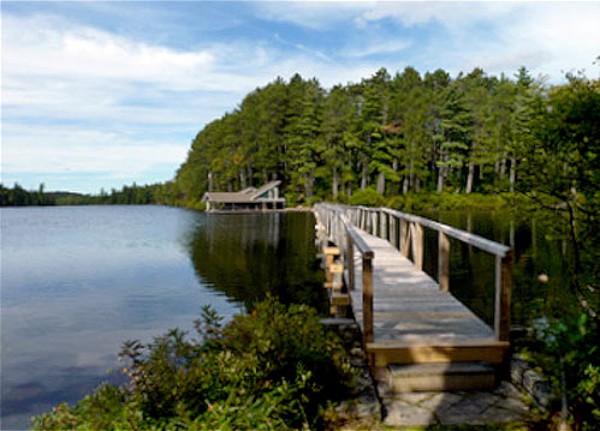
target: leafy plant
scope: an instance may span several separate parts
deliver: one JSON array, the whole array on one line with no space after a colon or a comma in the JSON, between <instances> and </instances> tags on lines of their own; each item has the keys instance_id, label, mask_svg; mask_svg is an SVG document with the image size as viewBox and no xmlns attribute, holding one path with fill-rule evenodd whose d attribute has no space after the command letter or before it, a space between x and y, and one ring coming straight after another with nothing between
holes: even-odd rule
<instances>
[{"instance_id":1,"label":"leafy plant","mask_svg":"<svg viewBox=\"0 0 600 431\"><path fill-rule=\"evenodd\" d=\"M195 324L198 339L192 339L179 329L172 330L147 345L134 340L125 342L120 356L125 364L123 371L128 377L127 384L120 386L104 385L73 407L63 404L35 419L34 429L124 430L179 429L201 430L210 429L293 429L318 427L322 425L321 416L328 402L341 399L352 386L353 376L340 340L321 326L316 311L310 307L299 305L285 306L268 297L249 314L235 316L227 326L213 309L205 308Z\"/></svg>"},{"instance_id":2,"label":"leafy plant","mask_svg":"<svg viewBox=\"0 0 600 431\"><path fill-rule=\"evenodd\" d=\"M560 396L561 406L560 420L565 423L570 422L574 429L589 431L594 430L600 419L600 349L598 345L598 321L583 311L575 316L558 319L539 321L537 327L537 338L540 343L539 349L535 355L537 360L543 367L545 372L551 379L555 393Z\"/></svg>"},{"instance_id":3,"label":"leafy plant","mask_svg":"<svg viewBox=\"0 0 600 431\"><path fill-rule=\"evenodd\" d=\"M373 207L383 206L385 202L385 198L381 194L370 188L366 188L366 189L355 192L350 199L350 204L354 205L375 206Z\"/></svg>"}]
</instances>

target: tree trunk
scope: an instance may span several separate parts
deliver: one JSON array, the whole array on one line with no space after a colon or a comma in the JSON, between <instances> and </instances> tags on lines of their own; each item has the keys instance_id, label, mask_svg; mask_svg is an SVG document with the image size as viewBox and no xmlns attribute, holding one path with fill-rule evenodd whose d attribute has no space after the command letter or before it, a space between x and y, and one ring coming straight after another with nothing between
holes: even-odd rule
<instances>
[{"instance_id":1,"label":"tree trunk","mask_svg":"<svg viewBox=\"0 0 600 431\"><path fill-rule=\"evenodd\" d=\"M510 192L514 192L515 191L516 171L516 159L515 157L511 157L510 162L510 171L509 175L510 187Z\"/></svg>"},{"instance_id":2,"label":"tree trunk","mask_svg":"<svg viewBox=\"0 0 600 431\"><path fill-rule=\"evenodd\" d=\"M337 200L339 189L339 175L338 170L336 166L332 166L332 194L333 200Z\"/></svg>"},{"instance_id":3,"label":"tree trunk","mask_svg":"<svg viewBox=\"0 0 600 431\"><path fill-rule=\"evenodd\" d=\"M361 190L365 190L368 184L368 162L367 157L364 157L362 164L362 171L361 186Z\"/></svg>"},{"instance_id":4,"label":"tree trunk","mask_svg":"<svg viewBox=\"0 0 600 431\"><path fill-rule=\"evenodd\" d=\"M465 189L465 193L469 194L470 193L472 192L475 168L474 162L470 159L468 166L468 172L466 185Z\"/></svg>"},{"instance_id":5,"label":"tree trunk","mask_svg":"<svg viewBox=\"0 0 600 431\"><path fill-rule=\"evenodd\" d=\"M446 161L446 153L444 149L440 148L440 152L439 161L441 162L441 166L439 166L437 173L437 179L436 192L442 192L444 188L445 179L447 170Z\"/></svg>"},{"instance_id":6,"label":"tree trunk","mask_svg":"<svg viewBox=\"0 0 600 431\"><path fill-rule=\"evenodd\" d=\"M305 188L305 194L307 199L309 199L313 197L314 191L314 184L315 180L314 175L314 168L311 168L310 172L308 173L306 177Z\"/></svg>"},{"instance_id":7,"label":"tree trunk","mask_svg":"<svg viewBox=\"0 0 600 431\"><path fill-rule=\"evenodd\" d=\"M395 173L397 173L399 168L399 164L398 159L394 158L392 162L392 168ZM398 183L396 187L396 181L393 181L394 185L392 187L392 193L396 193L396 190L398 190L400 184Z\"/></svg>"},{"instance_id":8,"label":"tree trunk","mask_svg":"<svg viewBox=\"0 0 600 431\"><path fill-rule=\"evenodd\" d=\"M500 163L500 167L499 174L500 180L503 180L506 174L507 157L507 153L508 152L504 151Z\"/></svg>"},{"instance_id":9,"label":"tree trunk","mask_svg":"<svg viewBox=\"0 0 600 431\"><path fill-rule=\"evenodd\" d=\"M380 172L378 176L377 187L377 192L383 195L385 192L385 176L383 172Z\"/></svg>"},{"instance_id":10,"label":"tree trunk","mask_svg":"<svg viewBox=\"0 0 600 431\"><path fill-rule=\"evenodd\" d=\"M240 189L244 189L247 187L246 182L246 178L244 169L242 169L239 172Z\"/></svg>"},{"instance_id":11,"label":"tree trunk","mask_svg":"<svg viewBox=\"0 0 600 431\"><path fill-rule=\"evenodd\" d=\"M414 162L412 158L411 158L409 166L409 179L408 190L410 190L412 188L414 191L414 183L415 179L414 168Z\"/></svg>"},{"instance_id":12,"label":"tree trunk","mask_svg":"<svg viewBox=\"0 0 600 431\"><path fill-rule=\"evenodd\" d=\"M248 187L252 187L253 185L253 170L251 165L249 164L247 167L247 175Z\"/></svg>"},{"instance_id":13,"label":"tree trunk","mask_svg":"<svg viewBox=\"0 0 600 431\"><path fill-rule=\"evenodd\" d=\"M500 169L500 161L498 157L495 157L494 160L494 174L496 178L499 177Z\"/></svg>"},{"instance_id":14,"label":"tree trunk","mask_svg":"<svg viewBox=\"0 0 600 431\"><path fill-rule=\"evenodd\" d=\"M437 192L442 192L444 187L444 183L446 167L445 166L441 166L438 171L437 182L437 186L436 188Z\"/></svg>"},{"instance_id":15,"label":"tree trunk","mask_svg":"<svg viewBox=\"0 0 600 431\"><path fill-rule=\"evenodd\" d=\"M402 188L402 193L404 194L408 193L409 187L409 179L408 175L405 175L403 179Z\"/></svg>"}]
</instances>

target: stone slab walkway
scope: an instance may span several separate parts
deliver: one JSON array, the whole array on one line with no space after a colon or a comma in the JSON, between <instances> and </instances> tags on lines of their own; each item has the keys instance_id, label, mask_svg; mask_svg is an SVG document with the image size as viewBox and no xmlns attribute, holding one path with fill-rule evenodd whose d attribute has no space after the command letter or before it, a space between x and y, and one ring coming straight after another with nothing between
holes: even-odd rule
<instances>
[{"instance_id":1,"label":"stone slab walkway","mask_svg":"<svg viewBox=\"0 0 600 431\"><path fill-rule=\"evenodd\" d=\"M378 385L379 393L383 406L383 424L390 426L400 426L455 425L461 424L478 425L484 424L516 422L526 419L530 412L522 394L509 382L502 382L496 390L488 392L424 392L400 394L392 394L386 386L381 381Z\"/></svg>"}]
</instances>

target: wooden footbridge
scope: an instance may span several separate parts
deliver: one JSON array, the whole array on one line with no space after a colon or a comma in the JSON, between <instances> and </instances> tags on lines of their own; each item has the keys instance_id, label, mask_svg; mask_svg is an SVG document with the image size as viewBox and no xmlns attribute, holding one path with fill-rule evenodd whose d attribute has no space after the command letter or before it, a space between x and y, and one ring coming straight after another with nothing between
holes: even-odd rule
<instances>
[{"instance_id":1,"label":"wooden footbridge","mask_svg":"<svg viewBox=\"0 0 600 431\"><path fill-rule=\"evenodd\" d=\"M379 378L387 379L391 388L398 392L425 390L486 389L494 387L509 346L510 314L510 281L511 251L509 247L461 230L424 218L384 208L351 207L327 204L318 204L314 207L327 277L325 287L329 288L332 305L340 309L350 305L353 314L363 333L364 347L371 366ZM485 251L495 257L495 291L493 328L487 325L450 293L450 237ZM431 229L438 233L438 283L423 271L424 229Z\"/></svg>"}]
</instances>

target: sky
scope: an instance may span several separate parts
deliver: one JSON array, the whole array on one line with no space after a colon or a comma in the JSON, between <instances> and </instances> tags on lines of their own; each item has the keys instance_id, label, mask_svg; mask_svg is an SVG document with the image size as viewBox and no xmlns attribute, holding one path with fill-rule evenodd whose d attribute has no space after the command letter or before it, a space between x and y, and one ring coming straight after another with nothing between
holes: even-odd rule
<instances>
[{"instance_id":1,"label":"sky","mask_svg":"<svg viewBox=\"0 0 600 431\"><path fill-rule=\"evenodd\" d=\"M588 78L600 78L600 1L576 2L532 2L328 1L233 2L229 1L3 1L1 5L1 183L10 187L16 183L31 191L43 183L46 191L71 191L95 194L133 184L149 184L171 180L186 157L194 136L208 123L235 109L247 93L280 77L287 79L299 72L304 78L317 78L324 88L367 79L384 66L392 75L410 65L423 74L441 68L453 75L480 67L488 74L513 76L521 65L550 84L562 84L566 73L583 71Z\"/></svg>"}]
</instances>

